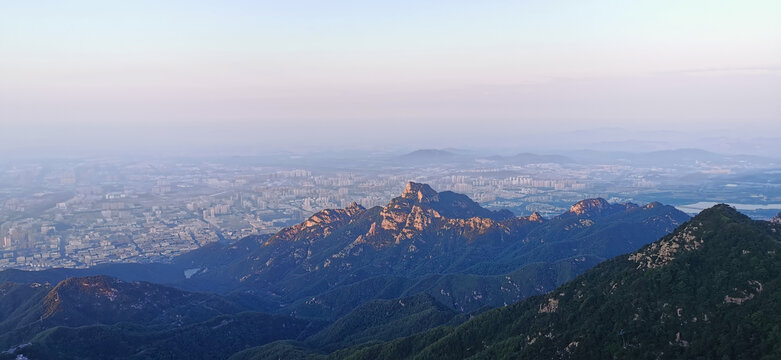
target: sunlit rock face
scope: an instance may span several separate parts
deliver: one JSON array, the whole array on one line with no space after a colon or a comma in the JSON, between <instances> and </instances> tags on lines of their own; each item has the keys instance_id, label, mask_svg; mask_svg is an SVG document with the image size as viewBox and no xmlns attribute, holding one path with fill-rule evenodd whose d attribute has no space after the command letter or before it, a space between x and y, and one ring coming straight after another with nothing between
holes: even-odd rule
<instances>
[{"instance_id":1,"label":"sunlit rock face","mask_svg":"<svg viewBox=\"0 0 781 360\"><path fill-rule=\"evenodd\" d=\"M605 210L610 208L610 204L605 200L601 198L597 198L595 199L589 199L581 201L575 204L570 208L569 212L577 215L581 215L593 213L600 213Z\"/></svg>"},{"instance_id":2,"label":"sunlit rock face","mask_svg":"<svg viewBox=\"0 0 781 360\"><path fill-rule=\"evenodd\" d=\"M336 228L347 224L360 214L365 211L365 208L358 204L353 202L344 209L327 209L317 212L305 221L301 223L282 230L266 242L267 245L279 241L288 241L296 239L302 240L302 234L305 238L311 238L327 236Z\"/></svg>"},{"instance_id":3,"label":"sunlit rock face","mask_svg":"<svg viewBox=\"0 0 781 360\"><path fill-rule=\"evenodd\" d=\"M411 198L416 199L420 203L431 203L439 201L439 194L428 185L414 182L410 182L406 185L405 189L401 195L402 198Z\"/></svg>"},{"instance_id":4,"label":"sunlit rock face","mask_svg":"<svg viewBox=\"0 0 781 360\"><path fill-rule=\"evenodd\" d=\"M409 182L400 196L394 199L379 212L381 220L371 224L369 231L361 237L360 242L380 247L392 244L399 244L404 240L413 238L428 230L453 230L470 238L484 233L490 229L495 228L503 231L507 230L506 226L498 226L497 219L513 218L512 213L506 212L494 212L484 209L466 196L449 192L438 193L426 184ZM531 217L533 221L538 221L542 218L537 214Z\"/></svg>"},{"instance_id":5,"label":"sunlit rock face","mask_svg":"<svg viewBox=\"0 0 781 360\"><path fill-rule=\"evenodd\" d=\"M329 209L318 212L302 223L283 230L267 241L266 246L281 241L301 242L308 244L327 238L336 229L353 223L364 214L368 214L351 236L351 243L335 256L340 258L364 245L379 249L389 246L396 246L411 240L424 241L443 236L445 232L468 243L488 233L494 234L493 238L518 238L530 228L542 225L549 221L536 212L526 217L515 217L510 211L492 211L484 208L464 195L447 191L439 193L426 184L409 182L401 194L386 205L369 213L361 206L354 202L344 209ZM555 218L559 222L564 221L562 228L569 231L579 230L592 226L598 218L609 214L620 213L633 209L649 211L664 206L658 203L652 203L643 207L633 204L611 204L601 198L582 200L573 205L567 213ZM300 248L297 253L299 259L309 259L309 249ZM673 227L679 223L670 219Z\"/></svg>"},{"instance_id":6,"label":"sunlit rock face","mask_svg":"<svg viewBox=\"0 0 781 360\"><path fill-rule=\"evenodd\" d=\"M781 212L779 212L775 217L770 220L771 223L780 224L781 224Z\"/></svg>"},{"instance_id":7,"label":"sunlit rock face","mask_svg":"<svg viewBox=\"0 0 781 360\"><path fill-rule=\"evenodd\" d=\"M441 217L439 213L431 208L431 204L439 202L439 194L426 184L409 182L400 197L394 199L382 209L380 215L382 218L381 229L391 231L399 231L405 229L415 229L419 231L431 224L432 218L437 218Z\"/></svg>"},{"instance_id":8,"label":"sunlit rock face","mask_svg":"<svg viewBox=\"0 0 781 360\"><path fill-rule=\"evenodd\" d=\"M539 213L535 211L528 217L527 218L529 221L534 222L541 222L545 219Z\"/></svg>"}]
</instances>

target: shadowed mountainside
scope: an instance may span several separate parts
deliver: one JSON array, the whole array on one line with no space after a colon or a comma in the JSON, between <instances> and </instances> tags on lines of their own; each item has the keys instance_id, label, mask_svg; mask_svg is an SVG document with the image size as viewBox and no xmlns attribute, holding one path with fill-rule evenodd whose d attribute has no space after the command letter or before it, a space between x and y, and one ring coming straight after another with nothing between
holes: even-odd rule
<instances>
[{"instance_id":1,"label":"shadowed mountainside","mask_svg":"<svg viewBox=\"0 0 781 360\"><path fill-rule=\"evenodd\" d=\"M236 354L235 359L267 359L269 354L285 351L309 359L464 359L528 359L547 358L580 359L629 358L638 359L719 358L771 359L780 357L781 289L781 227L774 223L752 220L726 205L718 205L704 211L671 234L628 255L623 255L603 263L546 295L532 297L513 305L488 311L456 327L441 327L378 345L367 344L331 353L300 347L296 348L274 344Z\"/></svg>"}]
</instances>

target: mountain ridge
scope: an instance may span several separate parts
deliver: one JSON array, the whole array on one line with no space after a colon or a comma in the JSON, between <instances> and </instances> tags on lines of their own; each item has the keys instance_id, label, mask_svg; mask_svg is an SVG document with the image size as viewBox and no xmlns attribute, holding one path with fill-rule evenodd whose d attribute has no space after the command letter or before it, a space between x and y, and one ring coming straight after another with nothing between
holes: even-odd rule
<instances>
[{"instance_id":1,"label":"mountain ridge","mask_svg":"<svg viewBox=\"0 0 781 360\"><path fill-rule=\"evenodd\" d=\"M634 252L602 263L570 282L545 295L536 296L507 307L490 310L455 328L440 328L389 342L332 353L328 358L369 359L404 358L427 359L488 358L556 358L569 359L636 358L640 359L714 357L771 359L781 354L781 346L775 341L781 334L777 325L781 320L781 308L777 305L781 292L781 261L777 254L781 247L781 226L768 222L751 220L726 204L705 210L672 233Z\"/></svg>"},{"instance_id":2,"label":"mountain ridge","mask_svg":"<svg viewBox=\"0 0 781 360\"><path fill-rule=\"evenodd\" d=\"M611 204L602 199L584 200L573 205L572 211L547 219L537 213L524 217L515 217L510 211L489 211L464 195L446 191L438 192L425 184L409 182L402 193L383 207L365 208L353 202L344 209L328 209L317 212L301 223L287 228L269 237L248 237L231 244L216 244L182 255L169 264L143 264L108 266L76 271L0 272L6 280L22 279L56 283L68 276L93 274L98 271L133 280L165 279L165 283L183 290L218 293L262 311L332 320L368 300L409 296L421 290L459 312L471 312L486 306L499 306L548 291L606 258L634 250L673 230L689 217L672 207L654 203L642 207L634 204Z\"/></svg>"},{"instance_id":3,"label":"mountain ridge","mask_svg":"<svg viewBox=\"0 0 781 360\"><path fill-rule=\"evenodd\" d=\"M365 208L353 203L343 209L326 209L271 237L250 237L233 244L218 245L209 255L189 254L186 266L200 267L181 287L231 280L224 295L191 293L179 299L175 288L149 308L156 316L133 315L135 299L158 297L143 290L146 285L98 276L66 280L53 286L4 284L0 289L0 312L13 321L0 324L0 331L41 318L38 312L14 311L38 302L51 311L42 326L24 328L14 336L0 336L0 343L14 346L32 338L33 346L18 353L43 355L61 352L81 356L92 351L84 337L102 336L129 344L143 344L147 355L172 346L178 355L217 354L222 342L207 335L211 329L232 338L225 346L240 359L297 356L310 359L457 358L682 358L719 356L760 358L781 353L773 340L781 336L772 326L781 322L781 266L776 255L781 245L781 223L752 220L727 205L717 205L692 218L656 201L645 205L610 203L600 198L581 200L558 216L544 218L537 214L515 218L484 209L463 195L436 191L426 184L411 183L384 207ZM54 294L65 302L87 304L94 318L82 316L78 306L57 307ZM133 355L129 347L113 350L102 341L94 345L103 354ZM264 325L260 339L245 334ZM203 348L181 337L193 337ZM277 329L289 325L290 333ZM258 308L273 314L256 313Z\"/></svg>"},{"instance_id":4,"label":"mountain ridge","mask_svg":"<svg viewBox=\"0 0 781 360\"><path fill-rule=\"evenodd\" d=\"M249 289L282 305L278 311L304 312L313 316L330 313L327 307L315 311L313 306L321 303L321 296L342 292L345 296L359 290L370 296L365 301L385 293L394 297L410 295L407 291L424 277L436 274L460 277L476 291L482 287L472 280L482 276L503 277L532 264L539 269L558 268L564 272L546 270L539 273L540 284L529 286L543 290L552 287L546 276L562 281L585 269L580 264L594 264L597 260L633 250L672 230L689 217L669 206L658 205L642 207L634 204L610 204L602 199L592 201L580 214L570 212L547 220L536 213L526 217L516 217L509 212L487 210L464 195L446 191L438 193L426 184L409 182L402 193L383 207L364 209L356 204L351 206L353 210L322 210L301 224L283 230L233 262L197 272L188 280L190 284L219 282L232 285L235 289ZM461 311L472 311L485 305L499 306L508 301L517 301L516 296L530 294L529 289L505 291L500 286L469 301L463 309L465 298L443 298L441 293L462 293L461 289L451 288L455 282L442 289L427 288L430 294ZM553 265L564 259L583 257L587 261L569 266ZM387 282L395 290L388 292L386 286L372 286L362 282L371 280Z\"/></svg>"},{"instance_id":5,"label":"mountain ridge","mask_svg":"<svg viewBox=\"0 0 781 360\"><path fill-rule=\"evenodd\" d=\"M140 355L143 348L154 355L162 351L191 356L197 355L188 350L199 346L179 346L189 342L184 335L192 336L204 342L223 342L224 348L209 345L206 350L214 355L214 351L239 351L253 344L260 345L276 340L307 337L326 325L322 322L256 312L251 308L214 294L193 293L161 285L144 282L127 282L106 276L93 276L69 278L54 285L5 283L0 286L0 310L5 315L0 322L0 346L13 349L0 354L0 359L13 357L14 350L23 350L29 358L129 358ZM238 340L234 342L211 339L209 337L235 335ZM235 334L236 329L253 330L258 333ZM140 356L140 358L156 358L153 356Z\"/></svg>"}]
</instances>

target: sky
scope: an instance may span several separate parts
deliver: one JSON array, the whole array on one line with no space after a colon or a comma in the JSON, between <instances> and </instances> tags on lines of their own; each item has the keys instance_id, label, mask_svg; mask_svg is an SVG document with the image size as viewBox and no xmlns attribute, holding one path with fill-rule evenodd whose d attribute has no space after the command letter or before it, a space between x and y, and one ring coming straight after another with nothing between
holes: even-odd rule
<instances>
[{"instance_id":1,"label":"sky","mask_svg":"<svg viewBox=\"0 0 781 360\"><path fill-rule=\"evenodd\" d=\"M109 152L114 150L183 151L238 148L261 151L355 148L476 147L566 147L571 140L560 132L587 131L605 141L628 141L672 130L685 136L748 142L781 134L781 1L587 1L406 1L35 1L0 1L0 152Z\"/></svg>"}]
</instances>

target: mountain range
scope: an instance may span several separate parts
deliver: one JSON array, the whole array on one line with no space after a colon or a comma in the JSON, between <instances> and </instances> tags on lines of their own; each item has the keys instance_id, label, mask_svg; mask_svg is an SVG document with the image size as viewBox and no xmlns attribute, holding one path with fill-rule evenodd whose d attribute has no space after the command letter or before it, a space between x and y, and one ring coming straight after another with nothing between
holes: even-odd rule
<instances>
[{"instance_id":1,"label":"mountain range","mask_svg":"<svg viewBox=\"0 0 781 360\"><path fill-rule=\"evenodd\" d=\"M548 294L532 297L512 305L487 311L457 326L445 325L409 336L379 343L370 342L331 352L287 342L276 343L238 353L233 359L270 359L272 355L297 354L300 359L536 359L540 358L581 359L627 358L636 359L722 358L737 359L775 359L781 357L781 307L779 303L781 296L781 226L776 223L752 220L726 205L718 205L704 211L668 235L630 254L619 256L601 264Z\"/></svg>"},{"instance_id":2,"label":"mountain range","mask_svg":"<svg viewBox=\"0 0 781 360\"><path fill-rule=\"evenodd\" d=\"M219 283L225 286L223 293L247 291L279 304L277 311L301 316L333 320L366 301L376 298L391 298L425 292L458 311L467 312L486 306L498 306L517 301L527 296L546 292L606 258L631 251L669 232L688 219L686 215L672 207L654 203L642 207L634 204L610 204L601 199L586 200L574 205L570 211L552 219L545 219L536 214L526 217L516 217L509 211L489 211L462 194L437 192L427 185L410 182L400 196L393 199L385 206L366 209L354 203L344 209L322 210L300 224L283 230L273 236L244 246L247 252L235 257L225 257L209 248L209 257L229 258L224 261L206 263L201 256L191 256L184 262L186 267L199 270L177 286L193 290L212 291L210 284Z\"/></svg>"},{"instance_id":3,"label":"mountain range","mask_svg":"<svg viewBox=\"0 0 781 360\"><path fill-rule=\"evenodd\" d=\"M232 244L214 244L178 257L171 264L115 264L86 269L56 269L38 272L2 271L0 278L7 281L0 290L0 345L9 349L0 359L21 354L33 358L50 358L59 354L82 358L226 358L236 352L235 358L473 358L560 357L564 358L635 357L659 348L655 355L661 358L704 353L695 345L714 324L702 318L719 319L736 311L720 308L714 296L729 304L772 304L773 299L751 302L777 290L773 277L779 270L774 258L781 224L753 221L722 204L692 218L667 205L612 204L600 198L583 200L559 216L547 219L538 214L518 218L508 211L490 211L461 194L434 191L428 185L410 182L402 194L384 206L366 209L357 204L320 211L305 221L271 236L251 236ZM773 341L754 327L746 345L752 349ZM737 237L741 257L736 257L724 242ZM764 330L776 319L753 315ZM602 347L599 336L610 340ZM693 303L702 297L711 302Z\"/></svg>"},{"instance_id":4,"label":"mountain range","mask_svg":"<svg viewBox=\"0 0 781 360\"><path fill-rule=\"evenodd\" d=\"M437 149L421 149L403 155L398 158L406 164L411 164L415 165L428 164L456 163L459 162L467 163L481 160L485 160L514 165L522 165L548 163L566 164L575 162L571 158L560 155L546 154L520 153L509 156L494 155L490 156L479 156L473 153L452 151Z\"/></svg>"},{"instance_id":5,"label":"mountain range","mask_svg":"<svg viewBox=\"0 0 781 360\"><path fill-rule=\"evenodd\" d=\"M520 166L532 164L597 164L614 163L631 164L635 166L659 166L677 168L685 168L705 163L718 164L761 164L775 168L778 164L778 158L752 155L726 154L713 152L696 148L674 148L666 150L643 151L597 150L586 150L582 148L557 154L518 153L513 155L496 155L452 149L420 149L394 158L395 161L409 165L440 165L444 163L453 163L468 164L477 161L483 162L488 161L500 164ZM636 149L637 140L627 141Z\"/></svg>"},{"instance_id":6,"label":"mountain range","mask_svg":"<svg viewBox=\"0 0 781 360\"><path fill-rule=\"evenodd\" d=\"M426 184L410 182L401 195L393 199L385 206L368 209L354 203L343 209L328 209L316 213L302 223L285 229L270 237L251 236L232 244L213 244L176 258L171 264L116 264L77 270L56 269L38 272L0 271L0 279L17 282L56 283L72 276L109 275L127 281L144 281L165 284L189 291L209 292L241 298L257 310L332 321L370 299L387 299L425 292L457 311L466 312L513 303L526 297L547 292L607 258L634 250L668 233L689 217L672 207L654 203L643 206L632 204L611 204L602 199L588 199L573 205L571 210L548 220L535 213L526 217L516 217L508 210L490 211L463 195L447 191L438 193Z\"/></svg>"}]
</instances>

